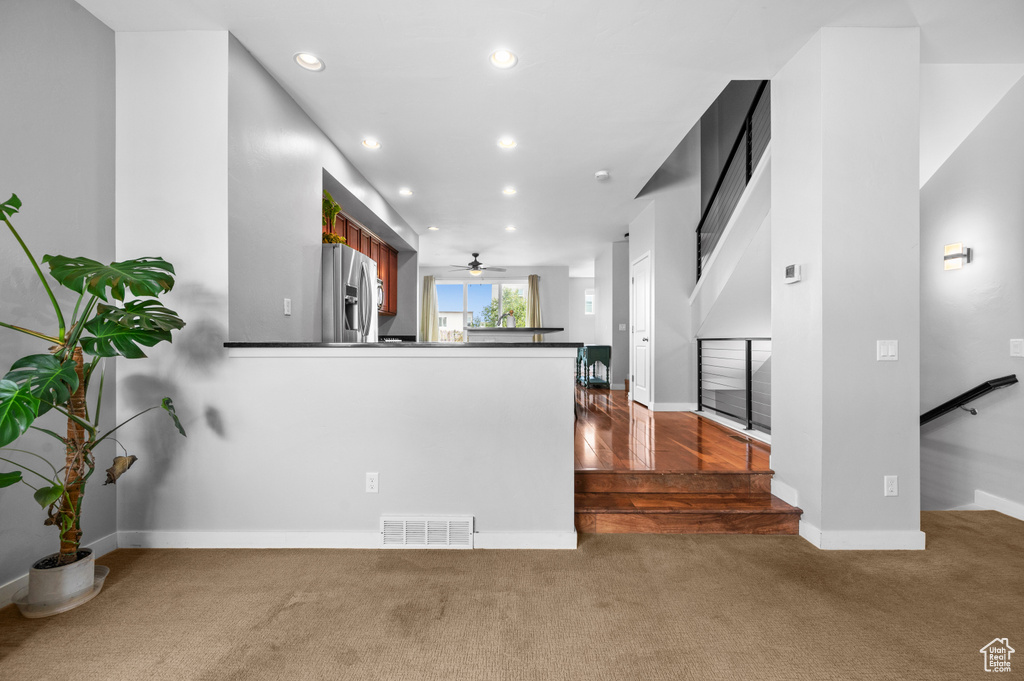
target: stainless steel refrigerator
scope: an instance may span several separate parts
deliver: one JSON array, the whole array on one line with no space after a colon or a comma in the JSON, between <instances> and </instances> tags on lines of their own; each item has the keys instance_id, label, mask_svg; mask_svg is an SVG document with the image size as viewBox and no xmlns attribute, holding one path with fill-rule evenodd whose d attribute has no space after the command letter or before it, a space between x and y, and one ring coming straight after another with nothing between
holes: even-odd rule
<instances>
[{"instance_id":1,"label":"stainless steel refrigerator","mask_svg":"<svg viewBox=\"0 0 1024 681\"><path fill-rule=\"evenodd\" d=\"M346 245L340 244L323 244L322 254L322 342L344 342L349 343L378 342L378 314L376 301L377 265L371 258Z\"/></svg>"}]
</instances>

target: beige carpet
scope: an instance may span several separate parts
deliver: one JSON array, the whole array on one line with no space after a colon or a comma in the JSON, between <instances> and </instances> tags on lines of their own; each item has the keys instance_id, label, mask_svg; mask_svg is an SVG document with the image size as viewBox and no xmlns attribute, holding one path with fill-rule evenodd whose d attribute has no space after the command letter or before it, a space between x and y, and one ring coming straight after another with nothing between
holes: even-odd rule
<instances>
[{"instance_id":1,"label":"beige carpet","mask_svg":"<svg viewBox=\"0 0 1024 681\"><path fill-rule=\"evenodd\" d=\"M922 552L822 552L798 537L625 535L584 535L578 551L119 550L98 561L113 568L102 595L77 610L45 620L23 620L12 606L0 611L0 679L142 680L319 679L525 679L809 679L986 679L979 649L995 637L1006 637L1019 652L1009 678L1024 676L1024 523L993 512L923 513L929 548ZM59 664L70 654L80 658L73 666Z\"/></svg>"}]
</instances>

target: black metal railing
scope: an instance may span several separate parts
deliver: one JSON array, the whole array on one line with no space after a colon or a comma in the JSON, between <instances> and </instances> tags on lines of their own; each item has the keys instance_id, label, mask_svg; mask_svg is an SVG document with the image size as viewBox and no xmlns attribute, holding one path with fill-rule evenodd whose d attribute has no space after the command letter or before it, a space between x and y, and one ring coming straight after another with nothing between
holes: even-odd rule
<instances>
[{"instance_id":1,"label":"black metal railing","mask_svg":"<svg viewBox=\"0 0 1024 681\"><path fill-rule=\"evenodd\" d=\"M771 433L771 338L697 338L698 353L698 411L709 409L719 414L739 421L748 430L756 429L767 433Z\"/></svg>"},{"instance_id":2,"label":"black metal railing","mask_svg":"<svg viewBox=\"0 0 1024 681\"><path fill-rule=\"evenodd\" d=\"M725 163L723 170L713 190L697 228L697 279L698 281L720 239L748 183L770 140L771 135L770 116L770 92L769 81L763 81L759 87Z\"/></svg>"},{"instance_id":3,"label":"black metal railing","mask_svg":"<svg viewBox=\"0 0 1024 681\"><path fill-rule=\"evenodd\" d=\"M920 424L923 425L959 408L963 408L974 415L978 414L976 409L966 409L965 405L995 390L1019 383L1016 375L1013 374L987 381L922 414L920 418Z\"/></svg>"}]
</instances>

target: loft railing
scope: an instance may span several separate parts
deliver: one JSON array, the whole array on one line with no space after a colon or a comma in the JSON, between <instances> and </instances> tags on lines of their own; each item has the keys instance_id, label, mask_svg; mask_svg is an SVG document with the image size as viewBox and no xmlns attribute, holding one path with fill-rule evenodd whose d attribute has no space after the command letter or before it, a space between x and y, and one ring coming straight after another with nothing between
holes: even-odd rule
<instances>
[{"instance_id":1,"label":"loft railing","mask_svg":"<svg viewBox=\"0 0 1024 681\"><path fill-rule=\"evenodd\" d=\"M921 415L920 422L922 426L929 422L957 409L962 408L974 415L978 414L974 408L969 409L964 406L985 395L998 389L1007 387L1018 382L1016 375L1013 374L987 381L953 398Z\"/></svg>"},{"instance_id":2,"label":"loft railing","mask_svg":"<svg viewBox=\"0 0 1024 681\"><path fill-rule=\"evenodd\" d=\"M728 156L722 172L713 190L697 228L697 281L701 275L717 244L770 140L771 133L770 118L770 94L769 81L762 81L745 118L739 134Z\"/></svg>"},{"instance_id":3,"label":"loft railing","mask_svg":"<svg viewBox=\"0 0 1024 681\"><path fill-rule=\"evenodd\" d=\"M708 409L744 424L747 430L757 429L766 433L771 433L771 338L698 338L698 412Z\"/></svg>"}]
</instances>

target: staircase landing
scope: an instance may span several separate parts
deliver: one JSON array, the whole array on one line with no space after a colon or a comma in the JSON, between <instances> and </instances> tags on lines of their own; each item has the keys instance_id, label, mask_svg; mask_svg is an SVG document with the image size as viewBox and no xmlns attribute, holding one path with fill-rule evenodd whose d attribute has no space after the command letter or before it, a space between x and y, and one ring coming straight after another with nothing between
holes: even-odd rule
<instances>
[{"instance_id":1,"label":"staircase landing","mask_svg":"<svg viewBox=\"0 0 1024 681\"><path fill-rule=\"evenodd\" d=\"M638 404L629 402L624 391L578 388L575 451L575 515L577 531L595 533L701 533L798 534L800 510L771 495L770 446L698 415L685 412L652 412Z\"/></svg>"}]
</instances>

